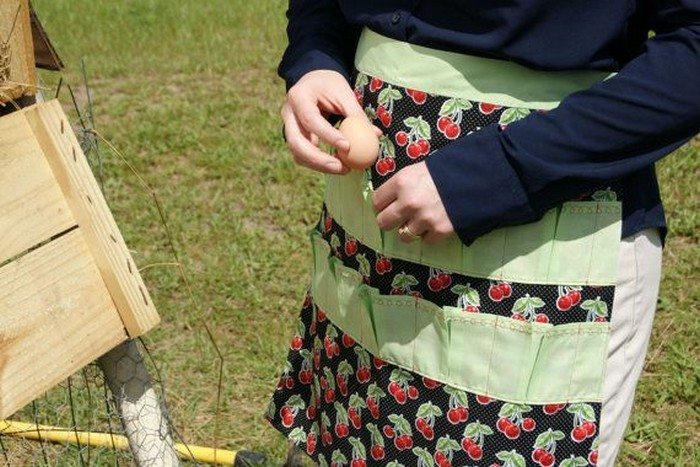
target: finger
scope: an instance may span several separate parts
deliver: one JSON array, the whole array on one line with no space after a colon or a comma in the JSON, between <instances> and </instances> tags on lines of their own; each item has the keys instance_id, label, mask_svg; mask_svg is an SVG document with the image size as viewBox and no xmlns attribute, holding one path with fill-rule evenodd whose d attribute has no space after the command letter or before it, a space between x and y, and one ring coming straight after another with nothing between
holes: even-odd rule
<instances>
[{"instance_id":1,"label":"finger","mask_svg":"<svg viewBox=\"0 0 700 467\"><path fill-rule=\"evenodd\" d=\"M373 194L373 207L377 213L382 211L397 199L398 195L397 184L398 174L386 180Z\"/></svg>"},{"instance_id":2,"label":"finger","mask_svg":"<svg viewBox=\"0 0 700 467\"><path fill-rule=\"evenodd\" d=\"M301 132L303 136L315 146L320 148L320 140L317 135L311 133L300 127L299 127Z\"/></svg>"},{"instance_id":3,"label":"finger","mask_svg":"<svg viewBox=\"0 0 700 467\"><path fill-rule=\"evenodd\" d=\"M434 231L426 231L422 236L423 241L428 244L433 244L438 243L444 240L449 236L448 234L438 233Z\"/></svg>"},{"instance_id":4,"label":"finger","mask_svg":"<svg viewBox=\"0 0 700 467\"><path fill-rule=\"evenodd\" d=\"M285 132L288 146L292 152L297 163L308 168L325 173L342 174L347 172L348 168L344 166L340 160L322 151L318 148L304 135L304 131L300 126L293 112L283 109L283 116L285 124Z\"/></svg>"},{"instance_id":5,"label":"finger","mask_svg":"<svg viewBox=\"0 0 700 467\"><path fill-rule=\"evenodd\" d=\"M407 219L402 212L398 204L399 203L392 203L377 215L377 223L381 230L388 231L403 225Z\"/></svg>"},{"instance_id":6,"label":"finger","mask_svg":"<svg viewBox=\"0 0 700 467\"><path fill-rule=\"evenodd\" d=\"M301 127L299 125L299 130L304 137L305 138L312 144L318 148L320 146L321 142L316 135L307 131ZM298 123L297 121L297 125L298 127Z\"/></svg>"},{"instance_id":7,"label":"finger","mask_svg":"<svg viewBox=\"0 0 700 467\"><path fill-rule=\"evenodd\" d=\"M343 116L347 117L350 116L364 116L366 115L363 109L357 100L355 95L349 86L340 94L338 102L339 109Z\"/></svg>"},{"instance_id":8,"label":"finger","mask_svg":"<svg viewBox=\"0 0 700 467\"><path fill-rule=\"evenodd\" d=\"M351 116L361 116L367 118L364 110L358 102L353 92L348 88L348 92L343 94L341 97L340 106L341 106L340 110L346 117ZM376 135L378 137L382 136L385 132L379 127L372 124L372 128Z\"/></svg>"},{"instance_id":9,"label":"finger","mask_svg":"<svg viewBox=\"0 0 700 467\"><path fill-rule=\"evenodd\" d=\"M317 147L319 147L320 141L317 135L310 133L309 135L309 139L312 144Z\"/></svg>"},{"instance_id":10,"label":"finger","mask_svg":"<svg viewBox=\"0 0 700 467\"><path fill-rule=\"evenodd\" d=\"M344 95L342 100L341 109L345 116L361 116L366 118L366 114L358 102L353 92L349 91L346 95ZM381 137L385 132L379 127L375 125L372 125L372 128L375 133L377 137Z\"/></svg>"},{"instance_id":11,"label":"finger","mask_svg":"<svg viewBox=\"0 0 700 467\"><path fill-rule=\"evenodd\" d=\"M404 224L409 231L404 234L399 234L399 239L406 243L411 243L421 238L428 233L428 229L425 225L414 219L410 219ZM399 228L399 232L402 232L401 228Z\"/></svg>"},{"instance_id":12,"label":"finger","mask_svg":"<svg viewBox=\"0 0 700 467\"><path fill-rule=\"evenodd\" d=\"M317 103L308 98L297 98L296 101L292 101L292 109L298 121L304 129L316 135L322 140L340 150L346 151L349 150L350 144L343 134L337 129L332 126L322 115Z\"/></svg>"}]
</instances>

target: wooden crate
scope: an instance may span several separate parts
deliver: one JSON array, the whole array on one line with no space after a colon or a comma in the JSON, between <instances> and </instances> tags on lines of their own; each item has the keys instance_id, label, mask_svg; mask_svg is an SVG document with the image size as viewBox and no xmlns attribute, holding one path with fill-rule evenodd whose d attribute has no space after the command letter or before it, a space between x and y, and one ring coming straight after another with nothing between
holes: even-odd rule
<instances>
[{"instance_id":1,"label":"wooden crate","mask_svg":"<svg viewBox=\"0 0 700 467\"><path fill-rule=\"evenodd\" d=\"M16 100L23 96L35 94L37 82L30 11L28 0L0 0L0 103L4 104L12 100Z\"/></svg>"},{"instance_id":2,"label":"wooden crate","mask_svg":"<svg viewBox=\"0 0 700 467\"><path fill-rule=\"evenodd\" d=\"M128 338L139 336L157 324L159 318L147 290L104 199L66 116L57 100L33 106L0 118L0 419L7 417L87 364Z\"/></svg>"}]
</instances>

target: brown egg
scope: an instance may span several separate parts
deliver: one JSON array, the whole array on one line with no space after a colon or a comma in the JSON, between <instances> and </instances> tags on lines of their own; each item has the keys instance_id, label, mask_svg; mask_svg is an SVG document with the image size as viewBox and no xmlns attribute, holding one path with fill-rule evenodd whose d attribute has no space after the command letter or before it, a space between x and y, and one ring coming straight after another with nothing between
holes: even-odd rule
<instances>
[{"instance_id":1,"label":"brown egg","mask_svg":"<svg viewBox=\"0 0 700 467\"><path fill-rule=\"evenodd\" d=\"M362 116L351 116L342 121L339 127L339 131L346 137L350 144L350 151L338 151L338 156L345 165L354 169L365 169L371 166L378 157L379 149L379 140L372 125L366 117Z\"/></svg>"}]
</instances>

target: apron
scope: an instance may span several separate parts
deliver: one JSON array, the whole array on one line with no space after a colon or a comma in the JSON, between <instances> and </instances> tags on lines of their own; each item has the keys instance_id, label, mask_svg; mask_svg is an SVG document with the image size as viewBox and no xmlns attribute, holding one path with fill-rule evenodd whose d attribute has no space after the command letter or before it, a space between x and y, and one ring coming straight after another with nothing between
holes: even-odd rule
<instances>
[{"instance_id":1,"label":"apron","mask_svg":"<svg viewBox=\"0 0 700 467\"><path fill-rule=\"evenodd\" d=\"M596 465L603 380L620 245L621 203L612 189L598 191L585 198L563 203L534 223L497 229L466 246L455 235L440 244L402 243L396 231L384 232L377 227L371 192L403 167L421 161L447 143L492 124L507 125L533 112L551 110L567 95L608 77L596 71L548 72L532 70L513 63L414 46L364 30L357 48L355 94L374 124L386 129L374 167L340 176L328 174L320 221L309 233L314 262L311 284L292 340L287 364L268 409L267 420L321 465L468 466Z\"/></svg>"}]
</instances>

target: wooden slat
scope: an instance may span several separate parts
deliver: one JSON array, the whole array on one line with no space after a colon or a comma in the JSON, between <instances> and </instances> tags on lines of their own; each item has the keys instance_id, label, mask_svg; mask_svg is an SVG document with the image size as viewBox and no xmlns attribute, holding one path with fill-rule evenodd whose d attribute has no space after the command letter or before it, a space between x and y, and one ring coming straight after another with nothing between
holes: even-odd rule
<instances>
[{"instance_id":1,"label":"wooden slat","mask_svg":"<svg viewBox=\"0 0 700 467\"><path fill-rule=\"evenodd\" d=\"M118 313L93 259L81 230L77 229L1 268L0 269L0 370L0 419L7 417L78 370L128 338Z\"/></svg>"},{"instance_id":2,"label":"wooden slat","mask_svg":"<svg viewBox=\"0 0 700 467\"><path fill-rule=\"evenodd\" d=\"M62 192L24 115L20 113L14 113L0 118L0 264L32 247L73 226L76 222L65 200Z\"/></svg>"},{"instance_id":3,"label":"wooden slat","mask_svg":"<svg viewBox=\"0 0 700 467\"><path fill-rule=\"evenodd\" d=\"M115 221L102 194L77 140L70 127L69 122L58 101L54 100L22 110L32 127L73 214L84 234L88 245L107 287L110 292L130 336L135 337L143 334L158 323L159 317L144 283L128 250Z\"/></svg>"}]
</instances>

